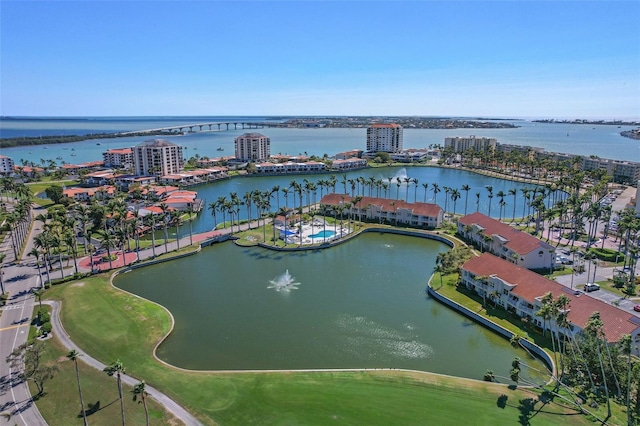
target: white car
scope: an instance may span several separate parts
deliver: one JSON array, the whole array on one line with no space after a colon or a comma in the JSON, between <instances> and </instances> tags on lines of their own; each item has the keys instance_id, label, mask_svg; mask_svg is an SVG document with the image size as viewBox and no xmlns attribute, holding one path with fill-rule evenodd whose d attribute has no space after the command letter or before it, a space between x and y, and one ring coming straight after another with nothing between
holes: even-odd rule
<instances>
[{"instance_id":1,"label":"white car","mask_svg":"<svg viewBox=\"0 0 640 426\"><path fill-rule=\"evenodd\" d=\"M586 283L584 287L584 291L587 292L596 291L600 289L600 288L599 284L595 283Z\"/></svg>"}]
</instances>

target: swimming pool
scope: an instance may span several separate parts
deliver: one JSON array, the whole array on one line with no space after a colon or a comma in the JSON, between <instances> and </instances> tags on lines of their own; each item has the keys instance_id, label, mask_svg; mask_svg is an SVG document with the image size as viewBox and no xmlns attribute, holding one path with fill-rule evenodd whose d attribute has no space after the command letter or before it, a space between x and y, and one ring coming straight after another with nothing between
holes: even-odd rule
<instances>
[{"instance_id":1,"label":"swimming pool","mask_svg":"<svg viewBox=\"0 0 640 426\"><path fill-rule=\"evenodd\" d=\"M335 231L329 230L324 230L317 233L309 235L308 237L311 238L328 238L333 236L337 233Z\"/></svg>"}]
</instances>

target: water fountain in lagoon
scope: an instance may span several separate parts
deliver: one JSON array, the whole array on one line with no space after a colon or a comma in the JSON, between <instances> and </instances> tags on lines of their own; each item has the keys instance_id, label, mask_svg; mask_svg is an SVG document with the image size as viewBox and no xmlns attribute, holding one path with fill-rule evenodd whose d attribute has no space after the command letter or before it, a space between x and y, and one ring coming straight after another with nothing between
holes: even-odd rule
<instances>
[{"instance_id":1,"label":"water fountain in lagoon","mask_svg":"<svg viewBox=\"0 0 640 426\"><path fill-rule=\"evenodd\" d=\"M292 277L287 269L285 273L269 281L270 285L266 288L274 288L276 291L281 292L279 291L289 292L292 290L298 289L299 283L294 281L294 277Z\"/></svg>"}]
</instances>

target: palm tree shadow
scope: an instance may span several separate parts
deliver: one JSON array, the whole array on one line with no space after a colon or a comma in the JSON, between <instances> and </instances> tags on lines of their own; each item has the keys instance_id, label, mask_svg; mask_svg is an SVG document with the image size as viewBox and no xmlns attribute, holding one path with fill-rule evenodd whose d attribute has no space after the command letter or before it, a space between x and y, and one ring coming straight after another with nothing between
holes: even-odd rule
<instances>
[{"instance_id":1,"label":"palm tree shadow","mask_svg":"<svg viewBox=\"0 0 640 426\"><path fill-rule=\"evenodd\" d=\"M101 406L100 400L99 400L94 403L89 402L87 405L87 409L85 409L85 413L88 417L89 416L98 412L99 411L105 409L120 400L116 399L105 406ZM83 417L82 412L80 412L77 417L81 418Z\"/></svg>"}]
</instances>

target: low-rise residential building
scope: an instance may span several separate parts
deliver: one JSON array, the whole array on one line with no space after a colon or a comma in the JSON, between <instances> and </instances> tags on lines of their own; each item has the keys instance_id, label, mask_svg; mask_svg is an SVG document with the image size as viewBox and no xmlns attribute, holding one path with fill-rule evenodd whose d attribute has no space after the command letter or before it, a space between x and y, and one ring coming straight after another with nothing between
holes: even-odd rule
<instances>
[{"instance_id":1,"label":"low-rise residential building","mask_svg":"<svg viewBox=\"0 0 640 426\"><path fill-rule=\"evenodd\" d=\"M326 170L326 166L324 163L315 161L297 162L288 161L283 163L273 163L271 162L255 163L256 174L279 174L312 173L321 172Z\"/></svg>"},{"instance_id":2,"label":"low-rise residential building","mask_svg":"<svg viewBox=\"0 0 640 426\"><path fill-rule=\"evenodd\" d=\"M193 191L178 190L167 194L162 200L161 202L167 206L175 210L182 211L197 210L196 206L197 204L197 192Z\"/></svg>"},{"instance_id":3,"label":"low-rise residential building","mask_svg":"<svg viewBox=\"0 0 640 426\"><path fill-rule=\"evenodd\" d=\"M98 171L104 167L104 161L94 161L92 162L88 162L77 164L65 164L60 167L68 174L77 174L83 171Z\"/></svg>"},{"instance_id":4,"label":"low-rise residential building","mask_svg":"<svg viewBox=\"0 0 640 426\"><path fill-rule=\"evenodd\" d=\"M555 248L551 245L544 242L527 233L478 212L461 217L458 221L458 233L483 249L511 262L529 269L549 269L555 267Z\"/></svg>"},{"instance_id":5,"label":"low-rise residential building","mask_svg":"<svg viewBox=\"0 0 640 426\"><path fill-rule=\"evenodd\" d=\"M101 171L97 171L86 174L83 178L83 184L90 186L101 186L109 184L115 183L116 175L113 170L103 170Z\"/></svg>"},{"instance_id":6,"label":"low-rise residential building","mask_svg":"<svg viewBox=\"0 0 640 426\"><path fill-rule=\"evenodd\" d=\"M625 333L631 335L633 343L640 341L640 320L632 314L578 291L572 290L527 269L513 264L488 253L484 253L465 262L461 268L461 285L473 290L479 295L492 303L528 320L539 327L567 335L576 334L583 330L589 318L594 312L598 312L604 325L603 329L608 342L618 342ZM536 314L542 306L541 297L550 292L556 300L560 295L564 295L571 301L566 309L569 327L561 328L551 320L545 320ZM640 355L638 344L632 345L635 356Z\"/></svg>"},{"instance_id":7,"label":"low-rise residential building","mask_svg":"<svg viewBox=\"0 0 640 426\"><path fill-rule=\"evenodd\" d=\"M390 156L391 160L398 162L406 162L404 163L417 162L422 161L430 157L429 150L425 149L416 149L412 148L403 150L397 153L391 153Z\"/></svg>"},{"instance_id":8,"label":"low-rise residential building","mask_svg":"<svg viewBox=\"0 0 640 426\"><path fill-rule=\"evenodd\" d=\"M363 154L364 151L359 149L355 149L353 150L347 151L336 154L334 157L337 160L343 160L351 158L361 158Z\"/></svg>"},{"instance_id":9,"label":"low-rise residential building","mask_svg":"<svg viewBox=\"0 0 640 426\"><path fill-rule=\"evenodd\" d=\"M371 197L358 197L361 199L354 205L353 203L358 199L347 194L340 194L332 193L322 197L320 204L327 206L338 206L350 204L350 208L357 217L365 217L369 220L389 223L394 224L407 224L413 226L433 229L441 226L443 218L444 212L437 204L417 202L409 203L401 200Z\"/></svg>"},{"instance_id":10,"label":"low-rise residential building","mask_svg":"<svg viewBox=\"0 0 640 426\"><path fill-rule=\"evenodd\" d=\"M354 157L349 157L351 158L333 160L331 165L331 169L343 171L344 170L352 170L364 168L368 166L367 160L362 158Z\"/></svg>"},{"instance_id":11,"label":"low-rise residential building","mask_svg":"<svg viewBox=\"0 0 640 426\"><path fill-rule=\"evenodd\" d=\"M113 198L116 192L116 188L110 184L97 187L72 187L63 189L63 195L79 202L88 202L93 199L102 200Z\"/></svg>"}]
</instances>

